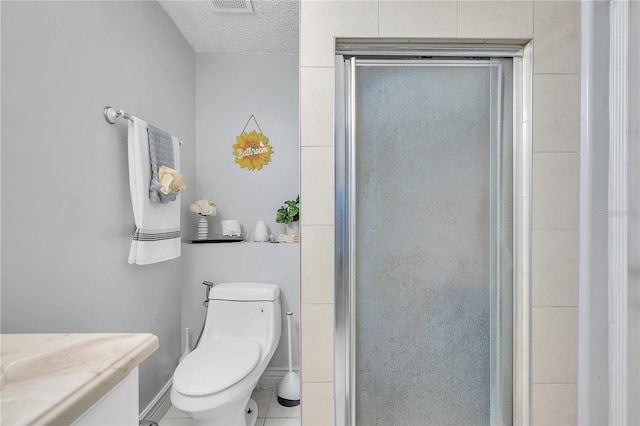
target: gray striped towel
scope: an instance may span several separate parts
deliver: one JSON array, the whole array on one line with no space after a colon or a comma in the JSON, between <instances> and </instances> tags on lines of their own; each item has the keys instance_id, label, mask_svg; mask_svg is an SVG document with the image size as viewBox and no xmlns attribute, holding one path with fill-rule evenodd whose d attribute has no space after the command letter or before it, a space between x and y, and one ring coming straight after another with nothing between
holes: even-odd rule
<instances>
[{"instance_id":1,"label":"gray striped towel","mask_svg":"<svg viewBox=\"0 0 640 426\"><path fill-rule=\"evenodd\" d=\"M167 203L176 200L178 192L171 192L165 195L160 189L162 187L159 181L158 174L158 170L160 166L166 166L172 169L175 169L174 162L172 138L170 134L162 130L151 125L147 125L150 161L152 174L149 189L149 197L152 201L160 203Z\"/></svg>"}]
</instances>

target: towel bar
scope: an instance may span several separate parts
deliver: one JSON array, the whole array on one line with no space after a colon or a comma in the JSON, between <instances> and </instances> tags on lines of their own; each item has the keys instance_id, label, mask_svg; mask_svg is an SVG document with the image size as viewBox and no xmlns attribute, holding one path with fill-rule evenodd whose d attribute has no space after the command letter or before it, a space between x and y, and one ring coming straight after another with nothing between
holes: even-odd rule
<instances>
[{"instance_id":1,"label":"towel bar","mask_svg":"<svg viewBox=\"0 0 640 426\"><path fill-rule=\"evenodd\" d=\"M133 121L132 116L128 113L120 109L115 109L109 106L106 106L103 111L104 119L110 124L115 124L118 117L122 117L128 120ZM182 140L179 140L179 145L183 144Z\"/></svg>"}]
</instances>

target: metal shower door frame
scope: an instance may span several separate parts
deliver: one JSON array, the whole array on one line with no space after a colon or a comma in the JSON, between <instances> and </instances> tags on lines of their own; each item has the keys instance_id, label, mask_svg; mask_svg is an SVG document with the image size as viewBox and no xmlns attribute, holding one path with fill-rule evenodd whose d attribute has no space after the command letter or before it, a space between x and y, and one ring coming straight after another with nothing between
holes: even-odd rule
<instances>
[{"instance_id":1,"label":"metal shower door frame","mask_svg":"<svg viewBox=\"0 0 640 426\"><path fill-rule=\"evenodd\" d=\"M407 65L416 59L405 59L407 48L403 45L395 49L387 43L382 50L374 44L360 45L351 43L342 45L338 42L336 61L335 165L335 319L334 341L335 417L336 425L356 425L355 410L356 364L355 353L355 286L356 280L355 243L356 239L355 212L355 157L354 153L356 137L355 124L355 73L357 64ZM531 202L531 134L530 118L531 92L531 42L526 45L472 45L445 45L417 44L411 45L411 55L422 52L422 57L437 51L438 60L430 59L430 63L466 65L464 57L483 58L487 61L496 56L513 58L513 271L514 295L513 306L513 425L530 424L530 287L531 277L530 268Z\"/></svg>"}]
</instances>

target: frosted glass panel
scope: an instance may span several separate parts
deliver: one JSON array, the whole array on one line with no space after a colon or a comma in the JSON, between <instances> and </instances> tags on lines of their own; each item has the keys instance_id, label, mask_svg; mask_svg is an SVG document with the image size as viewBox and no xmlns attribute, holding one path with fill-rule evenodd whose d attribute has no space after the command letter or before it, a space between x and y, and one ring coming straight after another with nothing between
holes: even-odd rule
<instances>
[{"instance_id":1,"label":"frosted glass panel","mask_svg":"<svg viewBox=\"0 0 640 426\"><path fill-rule=\"evenodd\" d=\"M355 118L356 126L355 154L356 346L355 412L358 425L490 425L492 380L507 398L512 390L493 365L511 371L510 302L503 306L505 298L511 300L510 215L511 191L510 174L510 151L499 144L503 126L497 115L505 106L498 89L495 68L485 66L358 66L356 70ZM491 321L504 321L507 316L509 325L499 327ZM499 262L501 250L508 258ZM510 401L505 414L510 416Z\"/></svg>"}]
</instances>

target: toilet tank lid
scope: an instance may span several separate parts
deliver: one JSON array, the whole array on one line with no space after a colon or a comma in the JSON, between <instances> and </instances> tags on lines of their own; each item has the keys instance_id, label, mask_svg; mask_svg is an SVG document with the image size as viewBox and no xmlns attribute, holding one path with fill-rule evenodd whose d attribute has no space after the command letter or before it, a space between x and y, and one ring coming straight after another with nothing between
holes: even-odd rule
<instances>
[{"instance_id":1,"label":"toilet tank lid","mask_svg":"<svg viewBox=\"0 0 640 426\"><path fill-rule=\"evenodd\" d=\"M215 286L210 291L209 300L251 301L274 301L279 298L280 289L277 285L269 283L245 282L231 282L227 283L222 283Z\"/></svg>"}]
</instances>

